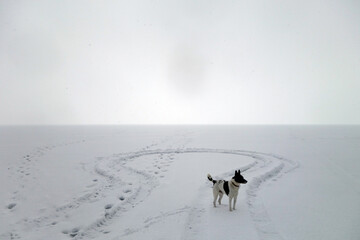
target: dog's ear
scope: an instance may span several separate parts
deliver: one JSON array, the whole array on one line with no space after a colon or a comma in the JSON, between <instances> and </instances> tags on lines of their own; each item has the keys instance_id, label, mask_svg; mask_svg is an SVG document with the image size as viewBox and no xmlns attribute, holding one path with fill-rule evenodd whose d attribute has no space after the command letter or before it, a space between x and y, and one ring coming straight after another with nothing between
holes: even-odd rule
<instances>
[{"instance_id":1,"label":"dog's ear","mask_svg":"<svg viewBox=\"0 0 360 240\"><path fill-rule=\"evenodd\" d=\"M240 173L240 168L238 171L239 176L241 172Z\"/></svg>"}]
</instances>

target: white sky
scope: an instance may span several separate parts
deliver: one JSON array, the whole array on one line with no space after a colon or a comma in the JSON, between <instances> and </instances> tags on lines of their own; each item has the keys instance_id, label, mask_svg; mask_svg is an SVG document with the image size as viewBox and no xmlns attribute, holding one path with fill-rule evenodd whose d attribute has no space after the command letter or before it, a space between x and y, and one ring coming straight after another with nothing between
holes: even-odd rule
<instances>
[{"instance_id":1,"label":"white sky","mask_svg":"<svg viewBox=\"0 0 360 240\"><path fill-rule=\"evenodd\" d=\"M213 0L143 1L21 1L1 0L0 5L0 124L208 124L360 124L360 1L355 0L293 1L241 1Z\"/></svg>"}]
</instances>

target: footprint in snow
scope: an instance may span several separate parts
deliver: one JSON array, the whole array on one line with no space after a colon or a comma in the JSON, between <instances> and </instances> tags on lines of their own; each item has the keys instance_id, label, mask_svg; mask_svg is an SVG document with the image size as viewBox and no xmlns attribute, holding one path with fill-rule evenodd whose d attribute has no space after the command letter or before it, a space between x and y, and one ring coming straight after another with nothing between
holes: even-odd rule
<instances>
[{"instance_id":1,"label":"footprint in snow","mask_svg":"<svg viewBox=\"0 0 360 240\"><path fill-rule=\"evenodd\" d=\"M7 207L9 210L13 209L16 205L16 203L9 203L11 204L7 205Z\"/></svg>"},{"instance_id":2,"label":"footprint in snow","mask_svg":"<svg viewBox=\"0 0 360 240\"><path fill-rule=\"evenodd\" d=\"M69 234L70 237L75 237L78 233L80 230L80 229L76 227L71 230L70 231L65 229L65 230L62 231L63 234Z\"/></svg>"},{"instance_id":3,"label":"footprint in snow","mask_svg":"<svg viewBox=\"0 0 360 240\"><path fill-rule=\"evenodd\" d=\"M109 209L112 208L113 204L108 204L104 206L105 209Z\"/></svg>"},{"instance_id":4,"label":"footprint in snow","mask_svg":"<svg viewBox=\"0 0 360 240\"><path fill-rule=\"evenodd\" d=\"M126 189L122 192L126 193L130 193L131 191L131 189Z\"/></svg>"}]
</instances>

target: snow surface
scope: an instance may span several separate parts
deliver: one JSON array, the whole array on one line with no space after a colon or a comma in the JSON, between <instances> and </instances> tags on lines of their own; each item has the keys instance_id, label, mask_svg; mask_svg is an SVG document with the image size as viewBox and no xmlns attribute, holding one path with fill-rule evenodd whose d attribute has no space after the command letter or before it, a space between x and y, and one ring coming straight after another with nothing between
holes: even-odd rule
<instances>
[{"instance_id":1,"label":"snow surface","mask_svg":"<svg viewBox=\"0 0 360 240\"><path fill-rule=\"evenodd\" d=\"M360 237L360 126L110 126L25 127L0 127L0 180L1 184L0 201L0 239L231 239L323 239L330 240L341 239L354 240ZM212 185L206 178L208 172L215 178L231 179L236 169L240 169L249 183L240 187L236 211L229 212L225 196L222 205L214 208L212 204Z\"/></svg>"}]
</instances>

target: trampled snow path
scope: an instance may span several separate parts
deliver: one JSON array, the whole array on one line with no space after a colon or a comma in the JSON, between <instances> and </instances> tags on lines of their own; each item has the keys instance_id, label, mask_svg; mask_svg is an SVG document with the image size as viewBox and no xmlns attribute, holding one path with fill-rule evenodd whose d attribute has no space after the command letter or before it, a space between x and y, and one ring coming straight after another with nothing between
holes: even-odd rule
<instances>
[{"instance_id":1,"label":"trampled snow path","mask_svg":"<svg viewBox=\"0 0 360 240\"><path fill-rule=\"evenodd\" d=\"M32 219L27 219L22 223L28 227L33 228L45 228L52 225L65 217L76 214L76 210L86 204L94 202L107 197L120 189L123 189L123 194L118 195L119 202L105 207L106 210L104 215L92 220L91 223L80 228L76 226L70 229L63 230L63 234L67 235L74 239L87 239L96 237L100 234L106 234L108 226L125 213L130 211L145 200L159 184L159 179L164 176L161 170L163 170L173 162L175 155L189 153L206 153L229 154L249 157L254 160L252 163L240 168L244 173L251 173L252 177L247 184L247 203L252 220L254 223L260 240L275 239L283 239L270 219L262 202L258 196L258 192L263 183L271 179L275 180L299 166L298 163L273 154L242 150L211 149L209 148L177 148L169 149L143 150L129 153L115 154L109 157L98 158L98 162L94 170L103 180L93 187L91 192L79 196L73 200L61 206L56 207L56 210L46 215ZM205 210L201 207L195 206L187 206L167 212L163 212L159 215L150 217L142 223L138 224L137 228L127 229L118 233L118 236L129 236L149 227L162 219L179 214L188 214L188 219L187 226L184 231L184 239L196 239L196 220ZM131 162L145 156L156 156L156 158L165 160L155 165L160 171L155 171L151 175L147 170L135 168L131 166ZM209 191L205 183L199 191L199 196L205 193L209 195ZM227 178L231 177L233 173L233 169L232 170L217 177Z\"/></svg>"}]
</instances>

